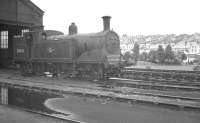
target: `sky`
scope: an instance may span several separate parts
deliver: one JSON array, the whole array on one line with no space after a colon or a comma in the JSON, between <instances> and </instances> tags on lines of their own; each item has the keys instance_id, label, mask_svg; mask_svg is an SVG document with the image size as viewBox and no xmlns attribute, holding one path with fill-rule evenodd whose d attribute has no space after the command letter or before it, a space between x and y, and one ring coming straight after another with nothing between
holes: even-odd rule
<instances>
[{"instance_id":1,"label":"sky","mask_svg":"<svg viewBox=\"0 0 200 123\"><path fill-rule=\"evenodd\" d=\"M66 35L68 32L68 26L73 22L75 22L78 28L78 33L85 33L98 32L103 30L103 22L101 18L102 16L107 15L111 16L111 28L115 31L120 35L126 34L131 35L143 35L166 34L185 34L200 33L200 0L30 0L33 2L44 11L43 23L46 29L56 30L64 32Z\"/></svg>"}]
</instances>

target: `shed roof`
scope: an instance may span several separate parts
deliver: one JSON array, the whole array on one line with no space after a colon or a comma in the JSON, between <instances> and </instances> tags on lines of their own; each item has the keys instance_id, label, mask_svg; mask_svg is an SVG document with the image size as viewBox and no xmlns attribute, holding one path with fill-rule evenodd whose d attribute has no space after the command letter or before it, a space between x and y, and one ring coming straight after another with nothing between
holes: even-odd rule
<instances>
[{"instance_id":1,"label":"shed roof","mask_svg":"<svg viewBox=\"0 0 200 123\"><path fill-rule=\"evenodd\" d=\"M20 0L23 2L33 9L34 11L40 14L43 14L45 12L41 9L30 0Z\"/></svg>"}]
</instances>

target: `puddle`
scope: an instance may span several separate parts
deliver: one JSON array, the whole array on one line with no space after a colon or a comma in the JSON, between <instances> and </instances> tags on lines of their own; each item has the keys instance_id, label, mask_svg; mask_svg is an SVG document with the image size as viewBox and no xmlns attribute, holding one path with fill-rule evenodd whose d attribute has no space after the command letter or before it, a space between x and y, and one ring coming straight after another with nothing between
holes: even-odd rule
<instances>
[{"instance_id":1,"label":"puddle","mask_svg":"<svg viewBox=\"0 0 200 123\"><path fill-rule=\"evenodd\" d=\"M62 114L47 108L44 104L45 100L49 100L47 99L62 97L62 96L50 93L43 92L38 90L39 91L33 90L17 88L7 87L1 87L0 85L1 90L0 91L1 97L0 95L0 100L1 104L8 105L8 106L12 106L36 112L44 113L49 114Z\"/></svg>"}]
</instances>

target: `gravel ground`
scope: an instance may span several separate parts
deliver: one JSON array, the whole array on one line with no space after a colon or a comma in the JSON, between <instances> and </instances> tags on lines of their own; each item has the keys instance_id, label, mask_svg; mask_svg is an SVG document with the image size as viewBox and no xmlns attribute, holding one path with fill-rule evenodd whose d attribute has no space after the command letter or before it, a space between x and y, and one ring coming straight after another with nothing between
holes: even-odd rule
<instances>
[{"instance_id":1,"label":"gravel ground","mask_svg":"<svg viewBox=\"0 0 200 123\"><path fill-rule=\"evenodd\" d=\"M0 123L68 123L57 119L54 119L49 117L41 116L41 115L28 112L14 108L13 108L6 106L0 105Z\"/></svg>"},{"instance_id":2,"label":"gravel ground","mask_svg":"<svg viewBox=\"0 0 200 123\"><path fill-rule=\"evenodd\" d=\"M200 113L198 112L186 111L164 108L153 106L134 104L123 103L106 101L101 99L88 98L84 97L69 96L65 98L49 99L45 104L52 109L63 112L65 111L72 114L71 117L72 118L83 121L89 123L146 123L199 123L200 121Z\"/></svg>"}]
</instances>

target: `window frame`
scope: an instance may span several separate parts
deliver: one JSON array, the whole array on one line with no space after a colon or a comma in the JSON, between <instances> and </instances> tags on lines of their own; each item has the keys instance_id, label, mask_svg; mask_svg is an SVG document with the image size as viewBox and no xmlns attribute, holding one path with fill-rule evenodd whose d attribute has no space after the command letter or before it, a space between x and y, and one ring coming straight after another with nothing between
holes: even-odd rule
<instances>
[{"instance_id":1,"label":"window frame","mask_svg":"<svg viewBox=\"0 0 200 123\"><path fill-rule=\"evenodd\" d=\"M8 35L9 32L5 30L1 31L0 32L0 49L8 49L8 46L9 34Z\"/></svg>"}]
</instances>

